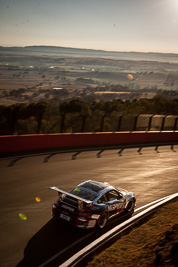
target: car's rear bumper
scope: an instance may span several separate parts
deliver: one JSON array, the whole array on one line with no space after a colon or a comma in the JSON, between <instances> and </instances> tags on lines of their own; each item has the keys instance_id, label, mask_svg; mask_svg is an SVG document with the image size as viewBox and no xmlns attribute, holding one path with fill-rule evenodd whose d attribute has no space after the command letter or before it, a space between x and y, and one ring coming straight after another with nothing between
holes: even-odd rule
<instances>
[{"instance_id":1,"label":"car's rear bumper","mask_svg":"<svg viewBox=\"0 0 178 267\"><path fill-rule=\"evenodd\" d=\"M78 217L76 221L76 225L75 226L79 228L90 229L90 228L94 228L96 225L96 221L95 219L91 219L83 217Z\"/></svg>"},{"instance_id":2,"label":"car's rear bumper","mask_svg":"<svg viewBox=\"0 0 178 267\"><path fill-rule=\"evenodd\" d=\"M54 214L53 210L51 213L51 215L54 217L60 220L61 221L74 225L76 227L86 229L90 229L95 227L97 222L97 221L98 220L89 218L81 217L72 218L69 216L64 216L63 213L58 214Z\"/></svg>"}]
</instances>

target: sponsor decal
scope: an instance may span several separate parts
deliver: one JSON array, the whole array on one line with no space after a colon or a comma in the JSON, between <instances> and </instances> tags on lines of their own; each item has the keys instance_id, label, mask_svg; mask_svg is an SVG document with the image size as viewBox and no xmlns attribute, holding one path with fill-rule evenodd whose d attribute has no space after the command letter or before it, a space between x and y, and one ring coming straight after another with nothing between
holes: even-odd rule
<instances>
[{"instance_id":1,"label":"sponsor decal","mask_svg":"<svg viewBox=\"0 0 178 267\"><path fill-rule=\"evenodd\" d=\"M125 202L119 202L114 204L110 205L109 204L108 211L112 211L122 209L124 209L125 205Z\"/></svg>"},{"instance_id":2,"label":"sponsor decal","mask_svg":"<svg viewBox=\"0 0 178 267\"><path fill-rule=\"evenodd\" d=\"M62 205L62 208L64 208L68 210L73 212L74 210L74 208L72 208L66 205Z\"/></svg>"},{"instance_id":3,"label":"sponsor decal","mask_svg":"<svg viewBox=\"0 0 178 267\"><path fill-rule=\"evenodd\" d=\"M68 221L70 221L70 217L62 213L60 214L60 218L64 219Z\"/></svg>"}]
</instances>

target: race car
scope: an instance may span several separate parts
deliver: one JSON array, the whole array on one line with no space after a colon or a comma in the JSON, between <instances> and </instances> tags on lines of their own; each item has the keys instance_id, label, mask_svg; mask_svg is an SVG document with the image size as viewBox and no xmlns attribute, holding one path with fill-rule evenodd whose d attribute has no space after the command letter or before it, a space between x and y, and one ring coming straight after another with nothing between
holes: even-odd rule
<instances>
[{"instance_id":1,"label":"race car","mask_svg":"<svg viewBox=\"0 0 178 267\"><path fill-rule=\"evenodd\" d=\"M78 185L69 193L60 189L56 187L49 187L53 190L56 190L58 193L58 200L53 204L51 213L53 217L64 221L72 224L76 227L83 228L93 228L96 226L101 229L104 228L108 220L121 213L124 211L130 212L130 213L134 211L136 200L135 196L132 192L128 192L125 190L120 188L116 188L107 183L88 180Z\"/></svg>"}]
</instances>

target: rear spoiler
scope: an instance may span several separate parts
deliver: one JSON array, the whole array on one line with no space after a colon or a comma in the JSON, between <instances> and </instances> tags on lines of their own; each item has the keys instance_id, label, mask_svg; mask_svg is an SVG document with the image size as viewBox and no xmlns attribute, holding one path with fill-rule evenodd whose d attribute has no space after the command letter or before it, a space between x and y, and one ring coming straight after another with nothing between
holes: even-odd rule
<instances>
[{"instance_id":1,"label":"rear spoiler","mask_svg":"<svg viewBox=\"0 0 178 267\"><path fill-rule=\"evenodd\" d=\"M83 202L87 204L91 204L93 202L89 200L87 200L78 196L72 194L68 192L62 190L56 187L50 187L50 189L57 191L60 197L63 193L64 194L73 198L77 199L78 200L78 204L81 205L82 203L80 202Z\"/></svg>"}]
</instances>

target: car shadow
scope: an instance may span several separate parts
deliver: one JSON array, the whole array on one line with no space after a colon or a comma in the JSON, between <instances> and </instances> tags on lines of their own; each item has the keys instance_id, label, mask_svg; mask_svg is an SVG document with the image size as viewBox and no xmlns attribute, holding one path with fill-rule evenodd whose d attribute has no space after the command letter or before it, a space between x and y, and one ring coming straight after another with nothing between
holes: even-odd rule
<instances>
[{"instance_id":1,"label":"car shadow","mask_svg":"<svg viewBox=\"0 0 178 267\"><path fill-rule=\"evenodd\" d=\"M24 251L24 257L17 265L17 267L35 267L40 265L56 254L60 252L58 251L63 251L65 248L69 246L77 240L83 237L87 234L87 232L73 227L69 225L63 224L54 219L51 219L48 223L41 228L29 241ZM61 256L62 258L62 253Z\"/></svg>"},{"instance_id":2,"label":"car shadow","mask_svg":"<svg viewBox=\"0 0 178 267\"><path fill-rule=\"evenodd\" d=\"M70 257L79 250L88 244L116 226L129 218L133 215L131 213L127 214L124 213L113 220L109 221L104 229L98 229L84 230L76 228L71 225L60 222L54 219L52 219L37 232L29 241L24 251L24 257L17 265L17 267L27 267L48 266L58 266ZM53 264L51 263L42 265L55 255L57 255L57 259L54 258Z\"/></svg>"}]
</instances>

